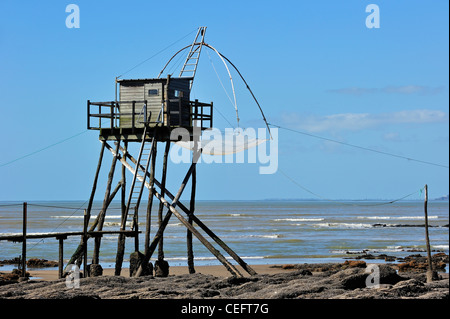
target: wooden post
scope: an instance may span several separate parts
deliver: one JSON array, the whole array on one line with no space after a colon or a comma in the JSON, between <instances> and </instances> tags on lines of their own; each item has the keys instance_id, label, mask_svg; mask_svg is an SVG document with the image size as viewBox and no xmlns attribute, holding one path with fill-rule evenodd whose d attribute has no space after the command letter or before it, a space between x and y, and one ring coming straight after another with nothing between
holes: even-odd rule
<instances>
[{"instance_id":1,"label":"wooden post","mask_svg":"<svg viewBox=\"0 0 450 319\"><path fill-rule=\"evenodd\" d=\"M134 238L135 240L135 251L138 252L139 250L139 238L138 229L139 231L138 222L138 206L135 206L134 209L134 214L133 219L134 229L136 233Z\"/></svg>"},{"instance_id":2,"label":"wooden post","mask_svg":"<svg viewBox=\"0 0 450 319\"><path fill-rule=\"evenodd\" d=\"M152 148L152 152L153 150L149 181L150 186L149 190L148 201L147 209L146 224L145 241L144 254L147 254L149 249L150 241L151 218L151 212L153 200L153 195L154 179L156 162L157 150L157 145L154 146L156 147ZM123 165L124 169L126 168Z\"/></svg>"},{"instance_id":3,"label":"wooden post","mask_svg":"<svg viewBox=\"0 0 450 319\"><path fill-rule=\"evenodd\" d=\"M111 186L114 175L117 160L117 156L114 156L108 176L108 178L102 209L99 213L98 218L99 216L97 230L100 231L103 229L104 221L106 213L107 207L109 205L108 201L111 194ZM95 237L95 246L94 250L92 264L99 264L99 253L101 241L101 236L97 236L99 237ZM120 141L116 147L116 154L118 154L119 147Z\"/></svg>"},{"instance_id":4,"label":"wooden post","mask_svg":"<svg viewBox=\"0 0 450 319\"><path fill-rule=\"evenodd\" d=\"M204 224L194 215L192 213L191 217L195 223L203 230L218 244L236 261L238 262L240 266L244 268L250 275L256 275L257 273L247 264L228 246ZM169 198L173 200L175 196L171 192L164 188L162 188L162 184L156 178L154 181L155 185L159 187L164 190ZM184 212L189 216L191 214L188 208L180 202L176 204ZM123 165L127 167L130 171L132 170L131 166L123 159L120 159ZM128 153L127 156L132 162L136 164L136 159ZM161 195L154 191L154 195L159 199ZM109 148L112 152L114 151L110 148ZM146 187L150 188L147 184Z\"/></svg>"},{"instance_id":5,"label":"wooden post","mask_svg":"<svg viewBox=\"0 0 450 319\"><path fill-rule=\"evenodd\" d=\"M424 187L425 197L424 204L425 224L426 245L427 250L428 268L426 276L427 274L427 282L432 282L435 275L433 268L431 256L431 251L429 239L428 224L427 204L428 200L428 187L426 184Z\"/></svg>"},{"instance_id":6,"label":"wooden post","mask_svg":"<svg viewBox=\"0 0 450 319\"><path fill-rule=\"evenodd\" d=\"M84 276L85 278L88 277L87 264L87 235L88 219L87 212L88 211L84 210L84 218L83 237L83 242L84 250L83 248L84 254L83 262Z\"/></svg>"},{"instance_id":7,"label":"wooden post","mask_svg":"<svg viewBox=\"0 0 450 319\"><path fill-rule=\"evenodd\" d=\"M187 230L187 260L189 273L191 274L195 273L194 262L193 246L192 237L192 233L188 228ZM196 168L195 166L192 173L191 182L191 190L190 207L190 211L193 215L195 208L196 183ZM198 141L194 139L194 154L196 154L198 145ZM192 218L190 214L188 217L188 222L191 226L192 224Z\"/></svg>"},{"instance_id":8,"label":"wooden post","mask_svg":"<svg viewBox=\"0 0 450 319\"><path fill-rule=\"evenodd\" d=\"M26 245L27 225L27 202L24 202L23 205L23 228L22 251L22 277L26 277Z\"/></svg>"},{"instance_id":9,"label":"wooden post","mask_svg":"<svg viewBox=\"0 0 450 319\"><path fill-rule=\"evenodd\" d=\"M98 179L99 174L101 167L105 146L105 141L101 141L102 145L101 149L98 163L95 175L91 193L88 204L87 211L88 218L90 218L90 214L94 198L96 190Z\"/></svg>"},{"instance_id":10,"label":"wooden post","mask_svg":"<svg viewBox=\"0 0 450 319\"><path fill-rule=\"evenodd\" d=\"M101 141L102 145L99 157L99 159L96 171L89 201L87 209L88 221L89 222L91 210L95 194L98 180L99 173L100 171L103 158L104 150L106 145L106 141ZM73 264L75 260L79 257L82 252L83 244L82 240L79 245L69 261L68 264Z\"/></svg>"},{"instance_id":11,"label":"wooden post","mask_svg":"<svg viewBox=\"0 0 450 319\"><path fill-rule=\"evenodd\" d=\"M118 248L116 257L115 272L115 276L120 276L123 257L124 253L125 245L125 234L119 234L118 239ZM125 219L126 213L126 169L125 165L122 165L122 181L121 204L121 220ZM126 161L126 156L127 152L128 142L125 141L124 148L119 148L122 150L123 156L120 161ZM134 113L134 107L133 111ZM134 131L134 126L133 129ZM134 102L133 105L134 106Z\"/></svg>"},{"instance_id":12,"label":"wooden post","mask_svg":"<svg viewBox=\"0 0 450 319\"><path fill-rule=\"evenodd\" d=\"M63 262L63 243L65 238L63 236L59 236L61 237L58 237L59 243L59 254L58 271L58 277L60 280L63 276L63 271L64 267Z\"/></svg>"},{"instance_id":13,"label":"wooden post","mask_svg":"<svg viewBox=\"0 0 450 319\"><path fill-rule=\"evenodd\" d=\"M161 190L161 196L165 197L164 196L164 192L163 188L165 188L167 172L167 162L168 154L170 147L170 141L167 141L166 144L164 152L163 165L162 175L161 182L162 187ZM162 236L159 242L158 251L158 260L163 260L164 258L163 241L163 236ZM164 205L160 202L158 213L158 226L161 227L163 219L162 216L163 209Z\"/></svg>"}]
</instances>

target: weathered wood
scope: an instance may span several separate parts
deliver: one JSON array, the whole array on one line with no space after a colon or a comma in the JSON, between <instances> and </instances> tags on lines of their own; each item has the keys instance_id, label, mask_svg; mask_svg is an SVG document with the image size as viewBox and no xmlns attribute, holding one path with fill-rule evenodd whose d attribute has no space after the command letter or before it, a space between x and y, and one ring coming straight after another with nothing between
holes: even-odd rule
<instances>
[{"instance_id":1,"label":"weathered wood","mask_svg":"<svg viewBox=\"0 0 450 319\"><path fill-rule=\"evenodd\" d=\"M158 244L162 240L164 231L171 217L172 213L169 209L165 217L161 222L158 230L152 242L149 246L148 251L146 255L146 262L148 262L155 249ZM172 202L173 207L177 206L178 201L182 194L192 172L196 164L193 163L187 173L175 197ZM160 197L163 198L162 196L158 194L157 198L161 200ZM158 260L163 260L158 257Z\"/></svg>"},{"instance_id":2,"label":"weathered wood","mask_svg":"<svg viewBox=\"0 0 450 319\"><path fill-rule=\"evenodd\" d=\"M28 239L54 238L59 239L59 237L77 236L81 236L85 233L82 231L75 232L53 232L49 233L31 234L27 234L26 237ZM136 232L132 230L120 230L116 231L87 231L87 237L89 238L93 237L106 235L111 234L123 234L128 237L133 237ZM23 237L22 233L17 235L0 236L0 241L4 240L16 242L23 242Z\"/></svg>"},{"instance_id":3,"label":"weathered wood","mask_svg":"<svg viewBox=\"0 0 450 319\"><path fill-rule=\"evenodd\" d=\"M433 282L433 277L437 276L434 273L432 262L431 253L430 242L429 240L428 223L427 205L428 199L428 187L426 184L424 187L424 193L425 197L424 204L425 224L426 245L427 251L427 255L428 267L426 276L427 278L427 282Z\"/></svg>"},{"instance_id":4,"label":"weathered wood","mask_svg":"<svg viewBox=\"0 0 450 319\"><path fill-rule=\"evenodd\" d=\"M244 261L227 245L217 236L204 224L194 215L192 215L193 221L203 230L218 244L236 261L240 264L239 265L251 275L256 275L257 273ZM190 212L188 208L179 201L178 207L189 216ZM164 188L164 190L167 194L167 197L173 200L174 198L173 194L168 190ZM162 185L155 177L154 184L163 189ZM137 161L129 154L126 155L134 164ZM127 161L121 160L122 164L126 166ZM147 184L146 187L151 188Z\"/></svg>"},{"instance_id":5,"label":"weathered wood","mask_svg":"<svg viewBox=\"0 0 450 319\"><path fill-rule=\"evenodd\" d=\"M25 201L23 204L23 230L22 234L23 238L22 245L22 260L21 258L22 264L22 277L26 277L26 249L27 229L27 204Z\"/></svg>"},{"instance_id":6,"label":"weathered wood","mask_svg":"<svg viewBox=\"0 0 450 319\"><path fill-rule=\"evenodd\" d=\"M194 262L193 246L192 237L192 233L188 228L187 230L187 260L189 273L191 274L195 273ZM195 204L196 182L196 167L195 167L192 173L191 182L192 185L191 189L190 210L191 214L193 214L195 209ZM191 215L189 215L188 220L189 224L192 225L192 219Z\"/></svg>"},{"instance_id":7,"label":"weathered wood","mask_svg":"<svg viewBox=\"0 0 450 319\"><path fill-rule=\"evenodd\" d=\"M125 247L125 237L123 234L119 234L118 239L118 248L116 256L115 273L116 276L119 276L121 272L121 267L124 253ZM126 219L126 167L122 164L122 179L123 185L122 183L121 202L121 220ZM124 160L126 160L126 156L128 147L128 143L129 142L125 141L124 148L120 147L124 155Z\"/></svg>"},{"instance_id":8,"label":"weathered wood","mask_svg":"<svg viewBox=\"0 0 450 319\"><path fill-rule=\"evenodd\" d=\"M88 211L84 210L84 215L83 234L83 250L84 254L83 261L84 276L87 277L88 277L87 265L87 240L88 240L87 236L88 220L87 212Z\"/></svg>"},{"instance_id":9,"label":"weathered wood","mask_svg":"<svg viewBox=\"0 0 450 319\"><path fill-rule=\"evenodd\" d=\"M145 242L144 247L144 254L147 254L149 249L150 241L151 219L151 214L153 199L154 175L155 176L156 157L157 153L157 148L156 145L153 149L152 160L150 170L149 184L150 186L149 191L147 208L146 221Z\"/></svg>"},{"instance_id":10,"label":"weathered wood","mask_svg":"<svg viewBox=\"0 0 450 319\"><path fill-rule=\"evenodd\" d=\"M98 163L94 179L90 197L89 200L87 208L88 220L90 217L90 215L94 198L97 186L99 173L100 171L104 153L105 147L105 142L103 141L101 141L101 145L102 143L100 154Z\"/></svg>"},{"instance_id":11,"label":"weathered wood","mask_svg":"<svg viewBox=\"0 0 450 319\"><path fill-rule=\"evenodd\" d=\"M135 206L135 210L133 218L134 230L137 232L139 228L138 225L138 206ZM135 251L139 251L139 236L135 236Z\"/></svg>"},{"instance_id":12,"label":"weathered wood","mask_svg":"<svg viewBox=\"0 0 450 319\"><path fill-rule=\"evenodd\" d=\"M60 237L58 238L59 242L59 254L58 271L58 277L60 280L63 276L63 268L64 270L63 263L63 252L64 238L62 237Z\"/></svg>"},{"instance_id":13,"label":"weathered wood","mask_svg":"<svg viewBox=\"0 0 450 319\"><path fill-rule=\"evenodd\" d=\"M167 172L167 162L168 154L170 146L170 141L167 141L165 146L163 162L162 175L161 182L163 186L163 188L165 188ZM160 238L158 249L158 260L163 260L164 258L163 241L163 237ZM160 202L158 213L158 223L159 227L161 227L162 221L162 213L164 205ZM164 192L162 188L161 191L161 196L164 196Z\"/></svg>"},{"instance_id":14,"label":"weathered wood","mask_svg":"<svg viewBox=\"0 0 450 319\"><path fill-rule=\"evenodd\" d=\"M165 198L155 191L155 195L169 210L166 215L160 228L154 240L150 246L149 254L145 255L143 262L144 265L150 260L153 248L161 238L165 227L173 213L200 241L226 268L233 276L238 276L242 277L242 274L230 263L226 259L221 253L217 250L185 219L181 215L175 208L184 189L197 163L198 157L194 156L193 162L180 187L180 189L170 205ZM136 274L136 277L140 276L143 270L140 266Z\"/></svg>"},{"instance_id":15,"label":"weathered wood","mask_svg":"<svg viewBox=\"0 0 450 319\"><path fill-rule=\"evenodd\" d=\"M169 220L172 213L190 230L209 251L218 259L233 276L238 276L242 277L242 275L232 264L227 261L225 257L208 242L193 226L189 224L187 220L183 218L179 212L170 204L157 192L155 190L155 195L159 200L163 202L165 207L169 208L170 211L167 213L165 219L163 220L163 224L167 225L168 220ZM147 263L151 257L151 255L146 255L144 258L143 264ZM141 266L136 274L136 277L139 277L142 271ZM157 241L157 234L155 237L154 242Z\"/></svg>"},{"instance_id":16,"label":"weathered wood","mask_svg":"<svg viewBox=\"0 0 450 319\"><path fill-rule=\"evenodd\" d=\"M133 172L133 178L130 187L126 210L125 212L125 216L122 217L120 229L124 230L125 229L129 211L131 207L131 203L133 195L133 192L136 181L138 174L139 166L138 168L146 141L144 137L141 143L139 154L135 168L132 172ZM115 157L119 156L118 150L120 146L118 142L116 151L113 153ZM145 127L143 136L146 137L147 127ZM145 180L146 176L144 176L142 181L145 182Z\"/></svg>"},{"instance_id":17,"label":"weathered wood","mask_svg":"<svg viewBox=\"0 0 450 319\"><path fill-rule=\"evenodd\" d=\"M117 160L117 156L115 156L112 161L110 170L108 174L108 179L103 203L102 208L98 215L99 219L98 220L97 231L101 231L103 228L106 212L109 200L111 193L111 187L114 176ZM95 244L92 262L94 264L99 264L99 256L101 241L101 237L97 237L95 240ZM120 141L116 145L116 154L119 150Z\"/></svg>"}]
</instances>

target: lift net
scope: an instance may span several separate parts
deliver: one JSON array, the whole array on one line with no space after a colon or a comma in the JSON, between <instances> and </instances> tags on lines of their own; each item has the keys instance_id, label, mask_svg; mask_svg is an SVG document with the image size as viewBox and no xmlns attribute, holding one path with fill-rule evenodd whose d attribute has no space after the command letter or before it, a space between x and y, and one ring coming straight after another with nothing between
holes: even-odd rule
<instances>
[{"instance_id":1,"label":"lift net","mask_svg":"<svg viewBox=\"0 0 450 319\"><path fill-rule=\"evenodd\" d=\"M202 154L215 155L222 155L233 154L237 153L253 148L262 143L268 140L259 138L245 134L240 133L236 134L226 134L224 135L220 134L214 134L211 136L207 136L211 134L203 134L199 142L189 141L179 141L174 143L181 147L192 150L192 151L197 147L202 150Z\"/></svg>"}]
</instances>

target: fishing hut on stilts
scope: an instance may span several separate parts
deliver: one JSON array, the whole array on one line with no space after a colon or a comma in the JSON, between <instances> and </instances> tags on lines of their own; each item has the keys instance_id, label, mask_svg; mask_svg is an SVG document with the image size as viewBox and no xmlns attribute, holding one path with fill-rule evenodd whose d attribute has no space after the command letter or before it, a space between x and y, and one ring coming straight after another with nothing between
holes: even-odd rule
<instances>
[{"instance_id":1,"label":"fishing hut on stilts","mask_svg":"<svg viewBox=\"0 0 450 319\"><path fill-rule=\"evenodd\" d=\"M158 246L158 256L155 262L155 270L160 269L163 276L168 274L168 265L164 260L163 241L165 229L173 214L187 229L187 251L189 273L195 273L192 240L193 235L220 261L233 276L242 276L241 272L209 241L212 240L239 264L250 276L257 273L195 215L196 165L202 151L197 142L198 136L194 135L195 128L202 131L212 128L213 118L213 104L190 100L190 94L202 48L206 46L213 48L204 42L206 27L200 27L192 44L175 54L189 48L189 52L178 77L161 78L162 71L156 78L138 79L116 79L116 101L100 102L87 101L87 127L91 130L98 130L101 149L88 206L85 213L90 226L88 233L93 234L97 231L101 235L95 236L92 264L99 264L100 248L102 238L101 234L110 203L120 191L121 201L121 218L115 267L115 274L120 276L125 252L125 236L134 237L133 254L137 259L132 276L140 276L148 274L150 260ZM191 142L195 145L190 166L176 192L169 191L166 187L167 165L169 151L171 144L180 138L172 132L178 128L183 128L189 132ZM94 197L105 150L110 151L112 158L102 208L94 221L89 221ZM148 189L148 197L144 231L139 229L138 212L144 192L144 188ZM161 180L156 179L157 143L165 143ZM158 231L152 236L150 232L152 207L154 198L159 200L158 217ZM86 242L90 236L85 236L85 240L81 243L69 262L71 264L86 255ZM191 193L189 207L182 204L179 200L189 181L191 181ZM113 189L113 181L117 163L122 165L121 179ZM140 145L138 153L133 156L128 149L132 142ZM144 248L141 252L138 234L145 232ZM132 180L126 180L126 169L132 173ZM210 240L206 239L197 228L207 234ZM117 100L117 89L120 96Z\"/></svg>"}]
</instances>

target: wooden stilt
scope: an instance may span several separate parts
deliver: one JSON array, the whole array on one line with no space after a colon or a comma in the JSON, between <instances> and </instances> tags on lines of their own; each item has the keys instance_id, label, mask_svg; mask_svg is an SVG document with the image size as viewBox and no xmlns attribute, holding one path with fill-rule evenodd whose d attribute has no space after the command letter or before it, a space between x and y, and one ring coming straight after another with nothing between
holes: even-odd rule
<instances>
[{"instance_id":1,"label":"wooden stilt","mask_svg":"<svg viewBox=\"0 0 450 319\"><path fill-rule=\"evenodd\" d=\"M172 213L190 230L209 251L220 261L233 276L238 276L242 277L242 275L232 264L227 261L225 257L208 242L187 220L183 218L179 212L170 204L159 193L155 191L155 197L162 201L165 207L169 208L169 211L163 221L162 227L166 226L170 217ZM160 228L155 236L154 240L150 246L150 254L153 248L157 245L158 240L160 239L159 235L162 234L164 229ZM151 254L144 256L143 264L149 263L148 262L151 257ZM142 272L142 268L140 266L136 274L136 278L140 276Z\"/></svg>"},{"instance_id":2,"label":"wooden stilt","mask_svg":"<svg viewBox=\"0 0 450 319\"><path fill-rule=\"evenodd\" d=\"M111 165L110 171L109 171L107 184L102 208L98 215L98 221L97 230L100 231L103 229L104 222L107 208L110 195L111 195L111 187L114 176L117 160L117 156L114 156ZM95 246L94 250L92 264L99 264L99 255L101 240L101 236L95 237ZM119 146L120 142L118 142L116 148L116 153L118 153L120 145Z\"/></svg>"},{"instance_id":3,"label":"wooden stilt","mask_svg":"<svg viewBox=\"0 0 450 319\"><path fill-rule=\"evenodd\" d=\"M83 242L81 241L75 252L73 254L71 258L68 263L68 265L72 264L83 255ZM107 205L105 209L107 209L114 198L118 191L122 186L122 182L120 181L114 190L111 194L108 200ZM95 220L89 229L89 232L93 232L97 226L100 217L100 213L99 213L96 218ZM90 236L88 233L87 237L89 240Z\"/></svg>"},{"instance_id":4,"label":"wooden stilt","mask_svg":"<svg viewBox=\"0 0 450 319\"><path fill-rule=\"evenodd\" d=\"M193 221L203 230L218 244L236 261L240 264L239 265L251 275L256 275L257 273L244 261L227 245L217 236L213 232L194 215L192 215ZM191 211L184 205L181 202L176 205L189 216ZM174 200L174 195L168 190L164 188L168 198ZM123 165L127 166L128 170L132 170L131 166L123 159L120 159ZM155 177L154 184L162 189L162 185ZM130 162L136 163L134 157L129 154L125 155L132 161ZM157 194L160 196L155 190L154 192L156 197L158 198ZM151 186L145 185L149 188ZM111 149L110 147L110 151L114 151Z\"/></svg>"},{"instance_id":5,"label":"wooden stilt","mask_svg":"<svg viewBox=\"0 0 450 319\"><path fill-rule=\"evenodd\" d=\"M135 206L135 210L133 218L134 230L135 232L136 230L136 236L134 237L135 241L135 250L136 252L139 251L139 238L138 229L139 231L138 222L138 206Z\"/></svg>"},{"instance_id":6,"label":"wooden stilt","mask_svg":"<svg viewBox=\"0 0 450 319\"><path fill-rule=\"evenodd\" d=\"M192 239L192 233L188 228L187 230L187 255L188 261L187 259L189 273L191 274L195 273L194 262L193 246ZM192 183L191 193L190 206L190 210L191 214L193 214L195 209L195 203L196 181L196 167L194 167L194 169L192 173L191 183ZM192 218L190 214L188 220L188 221L191 226L192 224Z\"/></svg>"},{"instance_id":7,"label":"wooden stilt","mask_svg":"<svg viewBox=\"0 0 450 319\"><path fill-rule=\"evenodd\" d=\"M22 243L22 260L21 258L22 264L22 277L26 277L26 256L27 228L27 204L25 201L23 204L23 231L22 236L23 234Z\"/></svg>"},{"instance_id":8,"label":"wooden stilt","mask_svg":"<svg viewBox=\"0 0 450 319\"><path fill-rule=\"evenodd\" d=\"M88 204L87 209L88 220L89 220L92 206L96 190L98 179L99 174L101 167L105 146L105 141L101 141L102 145L101 149L98 163L94 179L91 193Z\"/></svg>"},{"instance_id":9,"label":"wooden stilt","mask_svg":"<svg viewBox=\"0 0 450 319\"><path fill-rule=\"evenodd\" d=\"M84 210L84 217L83 234L82 238L83 244L83 250L84 254L83 261L84 277L88 277L87 262L87 239L88 241L87 234L88 221L87 216L87 210Z\"/></svg>"},{"instance_id":10,"label":"wooden stilt","mask_svg":"<svg viewBox=\"0 0 450 319\"><path fill-rule=\"evenodd\" d=\"M155 191L155 195L160 201L163 205L169 209L149 249L149 254L145 255L142 265L148 263L154 248L158 242L162 237L165 228L172 214L176 216L202 243L226 268L233 276L242 276L242 274L230 263L226 260L226 258L217 250L185 219L181 215L175 208L178 203L180 197L192 173L196 166L198 158L196 155L193 161L180 187L171 204L169 204L165 198ZM142 272L142 267L140 267L136 273L136 277L140 276Z\"/></svg>"},{"instance_id":11,"label":"wooden stilt","mask_svg":"<svg viewBox=\"0 0 450 319\"><path fill-rule=\"evenodd\" d=\"M145 242L144 254L147 254L149 249L150 241L151 218L151 214L153 199L154 175L155 176L156 157L157 153L157 149L156 145L153 149L152 159L150 171L149 183L150 185L148 199L147 212L146 221Z\"/></svg>"},{"instance_id":12,"label":"wooden stilt","mask_svg":"<svg viewBox=\"0 0 450 319\"><path fill-rule=\"evenodd\" d=\"M88 222L90 218L90 214L95 194L97 186L99 173L100 171L104 153L105 147L105 141L101 141L102 145L100 153L97 167L90 196L87 209L88 220ZM81 254L82 254L83 242L81 241L79 245L69 261L68 265L74 263L76 259L78 259Z\"/></svg>"},{"instance_id":13,"label":"wooden stilt","mask_svg":"<svg viewBox=\"0 0 450 319\"><path fill-rule=\"evenodd\" d=\"M163 162L162 175L161 182L165 189L167 171L167 162L168 154L170 147L170 141L167 141L165 146ZM163 237L160 238L158 249L158 260L163 260L164 258L163 241ZM159 227L161 227L162 221L162 213L164 205L160 202L158 213L158 223ZM164 192L162 189L161 192L162 196L164 196Z\"/></svg>"},{"instance_id":14,"label":"wooden stilt","mask_svg":"<svg viewBox=\"0 0 450 319\"><path fill-rule=\"evenodd\" d=\"M60 280L63 276L63 271L64 267L63 262L63 249L64 239L68 238L66 237L68 236L61 236L57 238L59 241L59 253L58 272L58 277Z\"/></svg>"},{"instance_id":15,"label":"wooden stilt","mask_svg":"<svg viewBox=\"0 0 450 319\"><path fill-rule=\"evenodd\" d=\"M433 268L431 253L430 243L429 239L428 222L427 204L428 202L428 187L426 184L424 187L425 198L424 203L425 225L426 246L427 250L427 256L428 268L426 273L427 283L431 283L434 279L438 277Z\"/></svg>"},{"instance_id":16,"label":"wooden stilt","mask_svg":"<svg viewBox=\"0 0 450 319\"><path fill-rule=\"evenodd\" d=\"M115 272L115 276L119 276L121 272L121 267L124 253L125 245L125 234L119 234L118 239L118 248L116 257ZM122 177L123 185L121 195L121 220L126 219L126 167L122 164ZM123 154L122 159L125 162L126 158L128 142L125 142L124 149L119 146Z\"/></svg>"}]
</instances>

